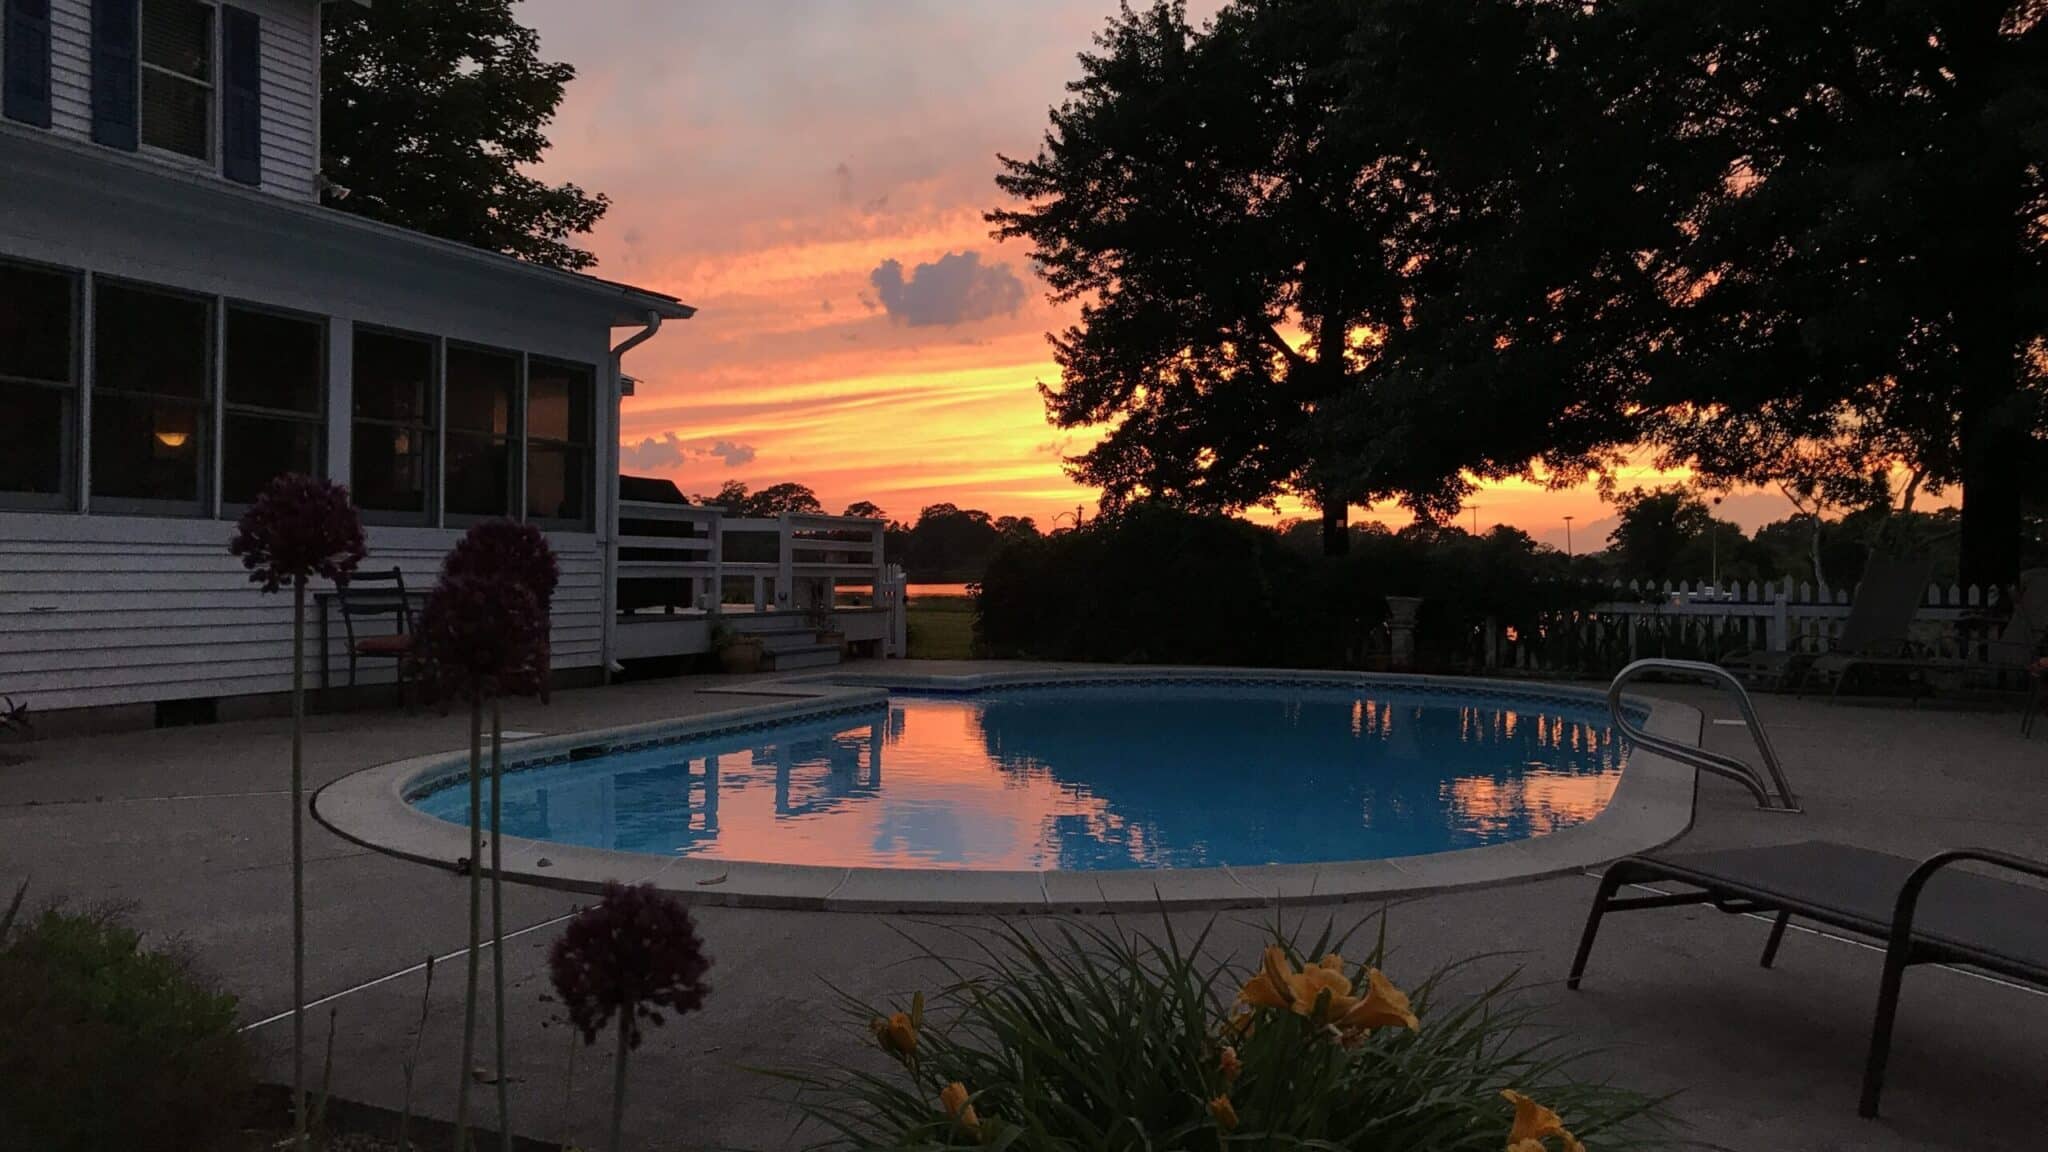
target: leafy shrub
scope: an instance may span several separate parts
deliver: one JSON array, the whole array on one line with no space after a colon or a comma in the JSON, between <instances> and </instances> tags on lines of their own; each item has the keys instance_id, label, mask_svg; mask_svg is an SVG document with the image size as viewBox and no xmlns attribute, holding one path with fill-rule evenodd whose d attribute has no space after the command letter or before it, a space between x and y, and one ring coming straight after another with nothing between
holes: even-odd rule
<instances>
[{"instance_id":1,"label":"leafy shrub","mask_svg":"<svg viewBox=\"0 0 2048 1152\"><path fill-rule=\"evenodd\" d=\"M1143 505L1080 530L1043 538L1015 538L994 556L980 584L978 635L993 655L1161 663L1254 664L1274 662L1285 652L1283 608L1272 595L1268 571L1276 565L1277 541L1269 531L1226 517L1193 515Z\"/></svg>"},{"instance_id":2,"label":"leafy shrub","mask_svg":"<svg viewBox=\"0 0 2048 1152\"><path fill-rule=\"evenodd\" d=\"M241 1123L251 1068L251 1057L235 1025L235 999L211 986L179 952L144 949L137 934L109 911L74 913L52 907L32 918L0 943L0 1147L55 1152L139 1151L226 1148Z\"/></svg>"},{"instance_id":3,"label":"leafy shrub","mask_svg":"<svg viewBox=\"0 0 2048 1152\"><path fill-rule=\"evenodd\" d=\"M977 628L980 640L994 656L1101 661L1320 668L1360 667L1386 651L1386 595L1424 595L1417 633L1418 663L1430 669L1477 668L1485 662L1488 621L1542 646L1546 664L1588 667L1597 661L1585 637L1587 611L1613 591L1571 577L1566 559L1513 528L1499 528L1483 537L1424 527L1392 533L1376 528L1353 532L1351 554L1333 559L1299 547L1294 538L1245 521L1140 504L1076 530L1042 538L1013 538L993 557L980 585Z\"/></svg>"},{"instance_id":4,"label":"leafy shrub","mask_svg":"<svg viewBox=\"0 0 2048 1152\"><path fill-rule=\"evenodd\" d=\"M1644 1147L1666 1127L1656 1105L1642 1096L1570 1077L1570 1055L1532 1032L1531 1010L1503 982L1461 1003L1444 994L1442 970L1404 996L1381 971L1383 941L1361 965L1345 964L1328 932L1304 949L1283 938L1250 973L1205 958L1206 934L1183 945L1167 927L1164 939L1064 923L1045 931L960 929L972 961L927 952L956 982L935 997L929 1017L921 994L904 1012L849 1005L894 1064L882 1071L830 1070L796 1075L806 1113L831 1132L824 1146L851 1149L990 1145L1023 1149L1203 1148L1226 1141L1373 1152L1553 1152L1595 1137L1606 1152Z\"/></svg>"}]
</instances>

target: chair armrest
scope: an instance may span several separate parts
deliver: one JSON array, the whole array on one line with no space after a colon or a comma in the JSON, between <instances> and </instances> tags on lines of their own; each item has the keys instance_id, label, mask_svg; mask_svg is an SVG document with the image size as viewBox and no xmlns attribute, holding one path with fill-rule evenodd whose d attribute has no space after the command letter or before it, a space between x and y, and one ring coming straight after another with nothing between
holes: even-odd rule
<instances>
[{"instance_id":1,"label":"chair armrest","mask_svg":"<svg viewBox=\"0 0 2048 1152\"><path fill-rule=\"evenodd\" d=\"M1922 890L1935 874L1953 864L1966 861L1985 863L2048 881L2048 862L2034 860L1998 850L1965 848L1938 853L1919 864L1903 883L1895 905L1889 948L1902 954L1910 946L1913 919Z\"/></svg>"}]
</instances>

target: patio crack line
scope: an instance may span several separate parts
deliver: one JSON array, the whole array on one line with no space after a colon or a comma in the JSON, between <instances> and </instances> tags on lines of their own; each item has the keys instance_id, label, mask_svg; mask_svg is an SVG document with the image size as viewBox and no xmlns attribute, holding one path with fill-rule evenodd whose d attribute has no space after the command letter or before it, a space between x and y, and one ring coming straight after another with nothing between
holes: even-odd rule
<instances>
[{"instance_id":1,"label":"patio crack line","mask_svg":"<svg viewBox=\"0 0 2048 1152\"><path fill-rule=\"evenodd\" d=\"M45 807L62 807L101 804L124 804L195 800L217 800L282 796L289 795L289 790L262 790L260 791L180 794L128 797L123 796L16 801L0 804L0 809L21 809Z\"/></svg>"},{"instance_id":2,"label":"patio crack line","mask_svg":"<svg viewBox=\"0 0 2048 1152\"><path fill-rule=\"evenodd\" d=\"M386 974L310 1001L302 1006L302 1010L309 1011L355 993L370 989L424 970L428 966L425 961ZM503 939L507 941L565 922L578 913L573 911L506 934ZM288 1019L294 1014L288 1009L242 1026L236 1031L246 1033ZM439 965L466 955L470 950L465 947L434 958L433 963ZM477 949L480 953L491 948L494 941L481 940Z\"/></svg>"},{"instance_id":3,"label":"patio crack line","mask_svg":"<svg viewBox=\"0 0 2048 1152\"><path fill-rule=\"evenodd\" d=\"M821 899L821 903L830 901L837 893L849 881L852 869L843 870L840 877Z\"/></svg>"}]
</instances>

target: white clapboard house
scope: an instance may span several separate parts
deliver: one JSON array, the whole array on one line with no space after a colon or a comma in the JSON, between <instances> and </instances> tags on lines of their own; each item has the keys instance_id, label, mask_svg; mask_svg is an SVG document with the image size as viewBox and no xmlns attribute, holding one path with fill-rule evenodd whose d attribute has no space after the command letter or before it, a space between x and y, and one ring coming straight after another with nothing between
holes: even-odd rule
<instances>
[{"instance_id":1,"label":"white clapboard house","mask_svg":"<svg viewBox=\"0 0 2048 1152\"><path fill-rule=\"evenodd\" d=\"M289 688L289 597L259 593L227 550L236 516L274 474L304 470L348 483L370 526L367 569L400 567L412 588L425 589L465 525L508 514L544 527L562 559L551 652L557 674L594 679L612 658L620 354L691 308L666 295L546 268L366 220L320 205L319 0L2 0L0 110L0 691L42 713L126 706L205 712L207 702L263 697Z\"/></svg>"}]
</instances>

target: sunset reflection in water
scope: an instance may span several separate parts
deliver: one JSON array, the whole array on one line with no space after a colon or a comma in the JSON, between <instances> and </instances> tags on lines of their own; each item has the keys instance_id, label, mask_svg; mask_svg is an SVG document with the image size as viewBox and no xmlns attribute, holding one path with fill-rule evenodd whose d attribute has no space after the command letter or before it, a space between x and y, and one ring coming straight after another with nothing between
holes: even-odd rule
<instances>
[{"instance_id":1,"label":"sunset reflection in water","mask_svg":"<svg viewBox=\"0 0 2048 1152\"><path fill-rule=\"evenodd\" d=\"M1000 690L964 696L903 696L871 712L519 771L506 778L505 829L512 835L636 852L838 866L897 866L1043 870L1245 865L1414 855L1544 834L1597 816L1614 792L1625 757L1598 709L1416 693L1268 686L1121 686ZM422 799L420 807L447 820L464 818L467 790L455 787Z\"/></svg>"}]
</instances>

